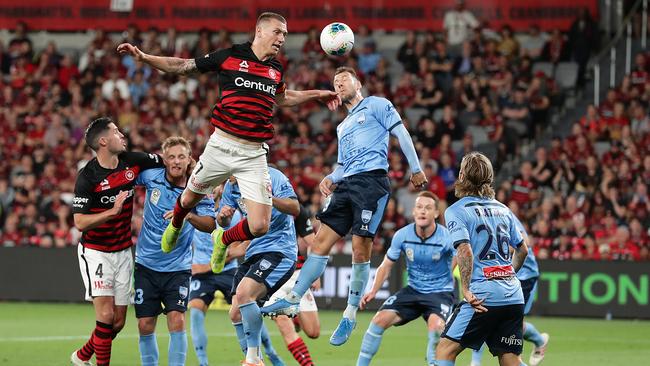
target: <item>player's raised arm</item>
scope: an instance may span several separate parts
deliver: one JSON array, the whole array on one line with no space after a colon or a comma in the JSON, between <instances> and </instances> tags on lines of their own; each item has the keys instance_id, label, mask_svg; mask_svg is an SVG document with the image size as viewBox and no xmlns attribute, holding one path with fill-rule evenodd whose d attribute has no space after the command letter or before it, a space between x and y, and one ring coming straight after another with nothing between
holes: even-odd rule
<instances>
[{"instance_id":1,"label":"player's raised arm","mask_svg":"<svg viewBox=\"0 0 650 366\"><path fill-rule=\"evenodd\" d=\"M289 107L312 101L319 101L325 103L331 111L336 110L341 104L341 100L336 92L327 90L306 90L304 91L288 90L283 93L278 93L276 96L276 103L282 107Z\"/></svg>"},{"instance_id":2,"label":"player's raised arm","mask_svg":"<svg viewBox=\"0 0 650 366\"><path fill-rule=\"evenodd\" d=\"M364 310L367 304L374 299L377 293L382 286L382 285L388 278L395 262L386 256L385 256L382 262L378 268L375 277L371 290L362 297L360 304L360 309Z\"/></svg>"},{"instance_id":3,"label":"player's raised arm","mask_svg":"<svg viewBox=\"0 0 650 366\"><path fill-rule=\"evenodd\" d=\"M390 130L391 134L397 138L401 149L407 159L412 174L410 180L415 187L422 187L427 183L427 179L420 166L418 157L410 135L408 131L400 120L400 123Z\"/></svg>"},{"instance_id":4,"label":"player's raised arm","mask_svg":"<svg viewBox=\"0 0 650 366\"><path fill-rule=\"evenodd\" d=\"M117 48L118 53L131 55L136 61L144 62L157 69L166 73L185 75L197 72L199 72L194 59L186 59L174 57L157 56L148 54L142 51L137 47L128 43L122 43Z\"/></svg>"}]
</instances>

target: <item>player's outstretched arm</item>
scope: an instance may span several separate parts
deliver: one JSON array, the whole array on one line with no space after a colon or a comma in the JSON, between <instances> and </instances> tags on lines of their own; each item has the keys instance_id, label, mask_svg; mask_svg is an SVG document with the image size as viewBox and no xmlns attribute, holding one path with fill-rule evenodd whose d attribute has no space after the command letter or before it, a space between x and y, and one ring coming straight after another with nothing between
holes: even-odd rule
<instances>
[{"instance_id":1,"label":"player's outstretched arm","mask_svg":"<svg viewBox=\"0 0 650 366\"><path fill-rule=\"evenodd\" d=\"M457 246L457 260L461 276L461 286L464 298L474 308L476 312L486 312L487 308L482 305L485 299L479 299L470 291L469 286L472 277L473 259L473 254L469 242L463 242Z\"/></svg>"},{"instance_id":2,"label":"player's outstretched arm","mask_svg":"<svg viewBox=\"0 0 650 366\"><path fill-rule=\"evenodd\" d=\"M385 256L382 262L378 268L375 277L372 287L370 291L364 295L360 303L360 308L363 310L370 301L374 299L377 293L383 284L388 278L395 262L386 256Z\"/></svg>"},{"instance_id":3,"label":"player's outstretched arm","mask_svg":"<svg viewBox=\"0 0 650 366\"><path fill-rule=\"evenodd\" d=\"M515 272L517 272L522 266L528 254L528 250L529 250L525 240L524 240L519 247L515 249L514 256L513 255L512 265Z\"/></svg>"},{"instance_id":4,"label":"player's outstretched arm","mask_svg":"<svg viewBox=\"0 0 650 366\"><path fill-rule=\"evenodd\" d=\"M422 187L427 183L427 179L422 171L417 154L410 135L404 125L401 123L390 130L390 133L397 138L401 149L407 159L411 173L412 171L411 180L412 184L416 187Z\"/></svg>"},{"instance_id":5,"label":"player's outstretched arm","mask_svg":"<svg viewBox=\"0 0 650 366\"><path fill-rule=\"evenodd\" d=\"M295 106L310 101L319 101L325 103L331 111L336 110L341 104L341 100L336 92L327 90L307 90L303 91L287 90L283 93L276 95L276 102L278 106L287 107Z\"/></svg>"},{"instance_id":6,"label":"player's outstretched arm","mask_svg":"<svg viewBox=\"0 0 650 366\"><path fill-rule=\"evenodd\" d=\"M128 43L122 43L117 48L118 53L131 55L136 61L144 62L157 69L166 73L170 73L184 75L199 72L194 59L185 59L174 57L168 57L151 55L143 52L137 47Z\"/></svg>"}]
</instances>

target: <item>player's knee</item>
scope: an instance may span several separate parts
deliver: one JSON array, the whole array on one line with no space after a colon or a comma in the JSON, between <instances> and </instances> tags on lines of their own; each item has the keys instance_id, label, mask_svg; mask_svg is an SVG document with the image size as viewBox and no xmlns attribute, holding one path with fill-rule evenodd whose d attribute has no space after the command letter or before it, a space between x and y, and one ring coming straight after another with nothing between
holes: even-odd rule
<instances>
[{"instance_id":1,"label":"player's knee","mask_svg":"<svg viewBox=\"0 0 650 366\"><path fill-rule=\"evenodd\" d=\"M380 311L380 312L376 314L374 318L372 319L372 323L384 329L386 329L392 326L393 320L391 315L395 315L393 314L388 314L384 311Z\"/></svg>"},{"instance_id":2,"label":"player's knee","mask_svg":"<svg viewBox=\"0 0 650 366\"><path fill-rule=\"evenodd\" d=\"M446 338L441 338L439 343L436 349L436 359L446 360L455 359L458 353L459 344L450 340Z\"/></svg>"},{"instance_id":3,"label":"player's knee","mask_svg":"<svg viewBox=\"0 0 650 366\"><path fill-rule=\"evenodd\" d=\"M117 334L118 333L124 328L125 324L125 319L117 319L114 321L113 328L113 333Z\"/></svg>"},{"instance_id":4,"label":"player's knee","mask_svg":"<svg viewBox=\"0 0 650 366\"><path fill-rule=\"evenodd\" d=\"M315 339L319 338L320 334L320 326L319 324L317 325L311 325L304 327L303 328L304 334L311 339Z\"/></svg>"},{"instance_id":5,"label":"player's knee","mask_svg":"<svg viewBox=\"0 0 650 366\"><path fill-rule=\"evenodd\" d=\"M364 263L369 261L370 259L370 251L365 248L353 248L352 259L353 257L353 263Z\"/></svg>"},{"instance_id":6,"label":"player's knee","mask_svg":"<svg viewBox=\"0 0 650 366\"><path fill-rule=\"evenodd\" d=\"M246 304L251 302L255 300L248 294L244 291L240 291L234 296L236 296L238 304Z\"/></svg>"},{"instance_id":7,"label":"player's knee","mask_svg":"<svg viewBox=\"0 0 650 366\"><path fill-rule=\"evenodd\" d=\"M115 323L114 315L114 311L111 306L111 308L106 307L97 312L98 318L99 316L98 320L104 323L111 324Z\"/></svg>"},{"instance_id":8,"label":"player's knee","mask_svg":"<svg viewBox=\"0 0 650 366\"><path fill-rule=\"evenodd\" d=\"M142 318L138 319L138 330L140 335L148 335L154 333L155 329L155 323L156 325L154 318Z\"/></svg>"},{"instance_id":9,"label":"player's knee","mask_svg":"<svg viewBox=\"0 0 650 366\"><path fill-rule=\"evenodd\" d=\"M268 232L269 226L269 221L267 220L260 220L253 222L249 221L249 228L251 232L255 237L259 237L264 235Z\"/></svg>"},{"instance_id":10,"label":"player's knee","mask_svg":"<svg viewBox=\"0 0 650 366\"><path fill-rule=\"evenodd\" d=\"M237 323L241 321L241 315L239 310L238 307L232 306L229 311L229 315L232 323Z\"/></svg>"},{"instance_id":11,"label":"player's knee","mask_svg":"<svg viewBox=\"0 0 650 366\"><path fill-rule=\"evenodd\" d=\"M177 332L181 331L185 329L185 315L183 312L177 311L172 311L167 315L168 317L168 327L170 332Z\"/></svg>"}]
</instances>

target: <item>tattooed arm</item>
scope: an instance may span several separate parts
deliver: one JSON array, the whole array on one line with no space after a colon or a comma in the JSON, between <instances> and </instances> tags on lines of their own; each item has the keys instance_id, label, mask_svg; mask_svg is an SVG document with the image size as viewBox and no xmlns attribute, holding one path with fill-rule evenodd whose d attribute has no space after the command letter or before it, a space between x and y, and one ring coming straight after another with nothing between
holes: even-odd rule
<instances>
[{"instance_id":1,"label":"tattooed arm","mask_svg":"<svg viewBox=\"0 0 650 366\"><path fill-rule=\"evenodd\" d=\"M129 54L137 61L146 63L157 69L166 73L170 73L183 75L187 75L198 71L195 60L193 59L185 59L174 57L155 56L142 52L139 48L128 43L123 43L118 46L117 51L121 54Z\"/></svg>"},{"instance_id":2,"label":"tattooed arm","mask_svg":"<svg viewBox=\"0 0 650 366\"><path fill-rule=\"evenodd\" d=\"M464 242L458 245L456 257L461 277L461 287L465 300L474 308L476 312L486 312L487 308L482 305L485 300L476 298L469 288L470 280L471 282L473 263L473 255L471 247L468 242Z\"/></svg>"}]
</instances>

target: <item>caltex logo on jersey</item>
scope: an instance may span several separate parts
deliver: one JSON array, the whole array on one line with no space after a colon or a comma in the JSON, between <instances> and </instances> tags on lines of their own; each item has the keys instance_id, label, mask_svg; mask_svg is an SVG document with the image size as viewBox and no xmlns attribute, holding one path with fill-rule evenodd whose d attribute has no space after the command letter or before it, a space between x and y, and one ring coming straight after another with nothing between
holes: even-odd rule
<instances>
[{"instance_id":1,"label":"caltex logo on jersey","mask_svg":"<svg viewBox=\"0 0 650 366\"><path fill-rule=\"evenodd\" d=\"M239 71L242 72L248 72L249 70L248 71L249 66L246 60L242 60L242 61L239 65Z\"/></svg>"},{"instance_id":2,"label":"caltex logo on jersey","mask_svg":"<svg viewBox=\"0 0 650 366\"><path fill-rule=\"evenodd\" d=\"M125 173L125 178L130 181L134 179L135 177L135 173L131 170L126 170Z\"/></svg>"},{"instance_id":3,"label":"caltex logo on jersey","mask_svg":"<svg viewBox=\"0 0 650 366\"><path fill-rule=\"evenodd\" d=\"M269 72L268 72L271 79L275 79L277 75L276 71L272 68L269 68Z\"/></svg>"}]
</instances>

